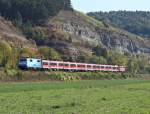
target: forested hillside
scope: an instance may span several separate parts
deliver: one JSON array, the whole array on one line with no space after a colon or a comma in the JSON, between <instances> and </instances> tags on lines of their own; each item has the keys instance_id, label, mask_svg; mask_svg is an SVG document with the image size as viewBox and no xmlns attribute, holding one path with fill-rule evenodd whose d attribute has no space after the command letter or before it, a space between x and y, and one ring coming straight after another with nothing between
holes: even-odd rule
<instances>
[{"instance_id":1,"label":"forested hillside","mask_svg":"<svg viewBox=\"0 0 150 114\"><path fill-rule=\"evenodd\" d=\"M0 11L1 15L16 22L16 23L21 24L23 22L29 22L27 21L34 23L38 23L43 20L47 19L51 16L52 16L56 15L59 11L60 10L64 9L65 10L71 10L72 8L70 0L58 0L60 1L52 0L0 0Z\"/></svg>"},{"instance_id":2,"label":"forested hillside","mask_svg":"<svg viewBox=\"0 0 150 114\"><path fill-rule=\"evenodd\" d=\"M112 25L126 30L135 34L139 35L143 37L147 37L150 38L150 12L142 11L135 11L137 12L129 11L113 11L109 12L94 12L88 13L89 16L94 17L94 18L104 22L108 23Z\"/></svg>"}]
</instances>

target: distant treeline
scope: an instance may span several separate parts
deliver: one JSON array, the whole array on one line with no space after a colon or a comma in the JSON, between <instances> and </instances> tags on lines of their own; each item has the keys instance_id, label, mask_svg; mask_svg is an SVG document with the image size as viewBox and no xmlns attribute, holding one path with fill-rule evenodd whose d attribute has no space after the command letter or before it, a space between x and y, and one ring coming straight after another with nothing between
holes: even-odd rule
<instances>
[{"instance_id":1,"label":"distant treeline","mask_svg":"<svg viewBox=\"0 0 150 114\"><path fill-rule=\"evenodd\" d=\"M93 17L99 20L113 25L126 30L135 34L139 35L143 37L149 37L150 39L150 12L142 11L134 11L136 12L132 11L113 11L109 12L94 12L88 13L88 15Z\"/></svg>"},{"instance_id":2,"label":"distant treeline","mask_svg":"<svg viewBox=\"0 0 150 114\"><path fill-rule=\"evenodd\" d=\"M66 10L72 10L71 1L69 0L0 0L0 14L6 18L17 22L19 23L23 22L27 22L29 21L35 24L35 23L39 23L41 21L46 19L51 16L53 16L58 13L61 9Z\"/></svg>"}]
</instances>

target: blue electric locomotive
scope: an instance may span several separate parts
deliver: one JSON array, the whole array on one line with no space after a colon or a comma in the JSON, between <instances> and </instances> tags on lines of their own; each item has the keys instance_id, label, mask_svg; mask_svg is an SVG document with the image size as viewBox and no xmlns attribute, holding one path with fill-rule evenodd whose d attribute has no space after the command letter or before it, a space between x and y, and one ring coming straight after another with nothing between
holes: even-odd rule
<instances>
[{"instance_id":1,"label":"blue electric locomotive","mask_svg":"<svg viewBox=\"0 0 150 114\"><path fill-rule=\"evenodd\" d=\"M18 64L19 68L24 69L41 69L42 67L42 60L41 59L31 58L21 58L19 62L19 66Z\"/></svg>"}]
</instances>

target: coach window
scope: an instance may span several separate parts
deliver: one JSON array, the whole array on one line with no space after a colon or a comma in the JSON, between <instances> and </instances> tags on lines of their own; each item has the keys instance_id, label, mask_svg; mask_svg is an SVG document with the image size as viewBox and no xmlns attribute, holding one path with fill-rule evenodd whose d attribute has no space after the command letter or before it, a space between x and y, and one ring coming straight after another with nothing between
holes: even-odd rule
<instances>
[{"instance_id":1,"label":"coach window","mask_svg":"<svg viewBox=\"0 0 150 114\"><path fill-rule=\"evenodd\" d=\"M104 68L108 69L110 67L107 66Z\"/></svg>"},{"instance_id":2,"label":"coach window","mask_svg":"<svg viewBox=\"0 0 150 114\"><path fill-rule=\"evenodd\" d=\"M50 63L51 66L57 66L57 63Z\"/></svg>"},{"instance_id":3,"label":"coach window","mask_svg":"<svg viewBox=\"0 0 150 114\"><path fill-rule=\"evenodd\" d=\"M82 67L82 65L77 65L78 67Z\"/></svg>"},{"instance_id":4,"label":"coach window","mask_svg":"<svg viewBox=\"0 0 150 114\"><path fill-rule=\"evenodd\" d=\"M85 65L82 65L83 68L85 68Z\"/></svg>"},{"instance_id":5,"label":"coach window","mask_svg":"<svg viewBox=\"0 0 150 114\"><path fill-rule=\"evenodd\" d=\"M117 67L113 67L114 70L118 68Z\"/></svg>"},{"instance_id":6,"label":"coach window","mask_svg":"<svg viewBox=\"0 0 150 114\"><path fill-rule=\"evenodd\" d=\"M65 67L66 65L66 67L70 65L68 64L64 64Z\"/></svg>"},{"instance_id":7,"label":"coach window","mask_svg":"<svg viewBox=\"0 0 150 114\"><path fill-rule=\"evenodd\" d=\"M91 68L91 65L87 65L87 68Z\"/></svg>"},{"instance_id":8,"label":"coach window","mask_svg":"<svg viewBox=\"0 0 150 114\"><path fill-rule=\"evenodd\" d=\"M106 68L103 66L101 66L101 68Z\"/></svg>"},{"instance_id":9,"label":"coach window","mask_svg":"<svg viewBox=\"0 0 150 114\"><path fill-rule=\"evenodd\" d=\"M43 62L43 65L48 65L48 62Z\"/></svg>"},{"instance_id":10,"label":"coach window","mask_svg":"<svg viewBox=\"0 0 150 114\"><path fill-rule=\"evenodd\" d=\"M33 62L31 58L30 61L31 62Z\"/></svg>"},{"instance_id":11,"label":"coach window","mask_svg":"<svg viewBox=\"0 0 150 114\"><path fill-rule=\"evenodd\" d=\"M96 68L99 68L99 66L96 66Z\"/></svg>"},{"instance_id":12,"label":"coach window","mask_svg":"<svg viewBox=\"0 0 150 114\"><path fill-rule=\"evenodd\" d=\"M86 66L84 65L78 65L78 67L83 68Z\"/></svg>"},{"instance_id":13,"label":"coach window","mask_svg":"<svg viewBox=\"0 0 150 114\"><path fill-rule=\"evenodd\" d=\"M97 66L93 66L93 68L97 68Z\"/></svg>"},{"instance_id":14,"label":"coach window","mask_svg":"<svg viewBox=\"0 0 150 114\"><path fill-rule=\"evenodd\" d=\"M64 66L64 64L62 63L60 63L59 66Z\"/></svg>"},{"instance_id":15,"label":"coach window","mask_svg":"<svg viewBox=\"0 0 150 114\"><path fill-rule=\"evenodd\" d=\"M76 67L76 65L74 64L69 65L72 67Z\"/></svg>"}]
</instances>

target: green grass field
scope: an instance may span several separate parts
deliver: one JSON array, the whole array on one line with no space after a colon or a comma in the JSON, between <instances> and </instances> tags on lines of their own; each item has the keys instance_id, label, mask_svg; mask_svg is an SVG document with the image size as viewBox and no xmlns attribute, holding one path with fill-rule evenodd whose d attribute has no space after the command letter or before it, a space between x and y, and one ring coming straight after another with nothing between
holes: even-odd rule
<instances>
[{"instance_id":1,"label":"green grass field","mask_svg":"<svg viewBox=\"0 0 150 114\"><path fill-rule=\"evenodd\" d=\"M116 80L106 81L100 80L102 81L87 81L65 82L52 82L30 83L16 83L0 84L0 114L150 114L150 80Z\"/></svg>"}]
</instances>

